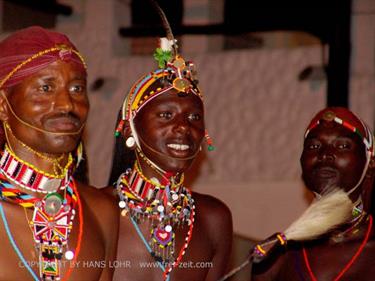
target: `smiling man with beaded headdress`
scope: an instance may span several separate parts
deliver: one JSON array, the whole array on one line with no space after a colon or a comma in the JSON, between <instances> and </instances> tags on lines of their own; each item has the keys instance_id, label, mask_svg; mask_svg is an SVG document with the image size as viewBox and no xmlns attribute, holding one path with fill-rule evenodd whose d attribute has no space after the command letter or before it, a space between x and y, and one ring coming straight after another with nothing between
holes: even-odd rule
<instances>
[{"instance_id":1,"label":"smiling man with beaded headdress","mask_svg":"<svg viewBox=\"0 0 375 281\"><path fill-rule=\"evenodd\" d=\"M0 214L1 218L0 237L2 242L0 256L0 280L111 280L112 270L108 265L115 255L117 232L117 214L110 199L103 195L100 191L75 181L73 174L82 159L81 135L86 121L89 105L86 90L86 65L80 53L65 35L34 26L16 32L0 42L0 119L3 125L5 141L0 162ZM83 266L83 263L101 261L101 266Z\"/></svg>"},{"instance_id":2,"label":"smiling man with beaded headdress","mask_svg":"<svg viewBox=\"0 0 375 281\"><path fill-rule=\"evenodd\" d=\"M161 39L161 46L154 55L159 65L159 69L145 75L134 84L124 102L119 114L116 132L116 144L111 176L108 184L115 185L121 214L118 261L131 261L131 267L116 269L114 280L215 280L225 272L232 241L232 227L230 211L223 203L213 197L192 192L184 186L184 173L189 168L199 152L204 138L208 140L209 148L212 149L212 144L205 130L204 120L203 97L198 85L195 66L192 62L187 61L177 53L177 44L170 31L167 38Z\"/></svg>"}]
</instances>

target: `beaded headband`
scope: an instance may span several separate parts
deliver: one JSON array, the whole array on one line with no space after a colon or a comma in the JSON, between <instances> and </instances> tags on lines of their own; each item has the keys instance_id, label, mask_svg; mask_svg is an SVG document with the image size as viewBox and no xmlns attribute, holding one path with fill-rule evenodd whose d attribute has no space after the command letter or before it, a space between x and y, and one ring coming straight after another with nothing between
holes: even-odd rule
<instances>
[{"instance_id":1,"label":"beaded headband","mask_svg":"<svg viewBox=\"0 0 375 281\"><path fill-rule=\"evenodd\" d=\"M158 96L165 93L169 92L173 89L179 92L183 92L187 94L195 94L203 100L201 93L195 82L193 74L195 70L194 64L190 62L185 62L181 56L178 56L170 62L167 62L167 68L163 69L159 69L151 73L144 76L132 86L129 94L125 100L122 107L122 120L129 120L135 117L138 112L149 102ZM151 86L155 84L157 81L165 85L164 87L158 87L153 90Z\"/></svg>"},{"instance_id":2,"label":"beaded headband","mask_svg":"<svg viewBox=\"0 0 375 281\"><path fill-rule=\"evenodd\" d=\"M67 59L72 53L78 56L78 57L82 63L85 69L87 69L87 67L82 55L76 50L64 44L60 44L53 47L39 52L31 56L13 68L14 69L8 73L0 83L0 90L4 85L16 72L29 63L35 59L47 54L50 53L58 51L60 59L63 60Z\"/></svg>"},{"instance_id":3,"label":"beaded headband","mask_svg":"<svg viewBox=\"0 0 375 281\"><path fill-rule=\"evenodd\" d=\"M339 117L338 117L336 113L332 111L326 111L325 113L324 111L322 118L315 121L310 124L305 133L304 139L305 138L306 139L308 135L311 131L313 129L320 124L322 120L329 122L334 122L348 129L360 137L360 138L363 142L365 146L367 151L369 152L370 156L374 156L373 137L371 131L368 127L361 119L357 117L360 122L361 123L363 128L364 134L363 133L362 134L360 129L354 126L349 122L345 121Z\"/></svg>"}]
</instances>

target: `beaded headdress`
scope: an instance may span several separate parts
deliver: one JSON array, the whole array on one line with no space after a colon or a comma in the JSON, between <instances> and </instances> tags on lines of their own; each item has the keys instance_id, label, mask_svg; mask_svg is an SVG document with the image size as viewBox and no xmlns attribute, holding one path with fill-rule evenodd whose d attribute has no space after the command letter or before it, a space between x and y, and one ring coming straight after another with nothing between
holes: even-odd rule
<instances>
[{"instance_id":1,"label":"beaded headdress","mask_svg":"<svg viewBox=\"0 0 375 281\"><path fill-rule=\"evenodd\" d=\"M134 124L134 119L139 111L148 103L157 97L165 93L172 94L191 94L199 97L203 102L203 97L198 85L197 73L196 68L193 62L185 60L177 51L177 41L174 37L167 19L161 8L153 1L151 1L154 5L163 21L163 25L168 37L160 39L160 47L155 50L154 57L158 64L158 69L141 77L132 87L123 103L121 110L121 118L116 129L115 135L118 136L123 129L125 122L129 122L133 136L138 147L140 146ZM212 141L206 132L205 137L209 146L209 150L213 150Z\"/></svg>"}]
</instances>

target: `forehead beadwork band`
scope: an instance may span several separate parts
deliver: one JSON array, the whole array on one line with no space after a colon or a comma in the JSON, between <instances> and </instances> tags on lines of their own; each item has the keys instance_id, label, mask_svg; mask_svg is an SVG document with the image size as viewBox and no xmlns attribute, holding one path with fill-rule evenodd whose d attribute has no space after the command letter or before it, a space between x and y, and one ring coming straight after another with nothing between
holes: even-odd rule
<instances>
[{"instance_id":1,"label":"forehead beadwork band","mask_svg":"<svg viewBox=\"0 0 375 281\"><path fill-rule=\"evenodd\" d=\"M168 92L174 89L178 92L183 92L187 94L192 94L196 95L203 100L201 93L197 86L192 84L189 79L185 78L190 74L191 71L185 70L185 75L180 77L175 73L182 73L181 69L177 69L177 71L171 67L164 69L159 69L141 78L133 87L123 104L122 111L122 120L129 120L130 117L134 117L146 104L160 95ZM153 89L151 87L155 82L163 80L171 81L166 86ZM174 77L171 80L170 77Z\"/></svg>"},{"instance_id":2,"label":"forehead beadwork band","mask_svg":"<svg viewBox=\"0 0 375 281\"><path fill-rule=\"evenodd\" d=\"M367 151L371 152L372 157L374 155L373 146L373 137L371 132L367 125L361 120L360 121L362 125L366 135L363 135L360 130L360 129L354 126L350 123L344 120L339 117L332 111L325 111L321 119L316 120L316 122L311 123L307 130L306 130L304 138L306 139L311 130L318 126L321 122L322 120L328 122L334 122L346 128L360 137L360 138L363 142L365 146Z\"/></svg>"}]
</instances>

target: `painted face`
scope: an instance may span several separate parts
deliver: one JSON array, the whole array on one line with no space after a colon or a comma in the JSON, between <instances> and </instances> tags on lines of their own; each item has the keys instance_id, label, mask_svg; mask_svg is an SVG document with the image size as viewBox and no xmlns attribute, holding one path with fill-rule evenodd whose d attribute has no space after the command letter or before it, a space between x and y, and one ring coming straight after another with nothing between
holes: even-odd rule
<instances>
[{"instance_id":1,"label":"painted face","mask_svg":"<svg viewBox=\"0 0 375 281\"><path fill-rule=\"evenodd\" d=\"M191 94L180 96L175 93L166 93L157 97L146 105L138 114L135 119L135 124L143 153L152 161L164 170L175 173L185 171L192 163L196 154L199 150L204 134L204 124L203 105L200 98Z\"/></svg>"},{"instance_id":2,"label":"painted face","mask_svg":"<svg viewBox=\"0 0 375 281\"><path fill-rule=\"evenodd\" d=\"M25 79L19 84L10 89L8 95L8 99L15 113L24 121L36 127L50 132L65 133L77 132L85 122L88 114L89 104L86 89L86 74L74 64L69 62L57 61L33 75ZM81 137L81 133L70 135L57 135L38 131L25 125L18 121L8 108L6 115L3 119L8 122L15 136L24 143L37 151L55 154L73 151Z\"/></svg>"},{"instance_id":3,"label":"painted face","mask_svg":"<svg viewBox=\"0 0 375 281\"><path fill-rule=\"evenodd\" d=\"M343 188L347 192L356 185L360 179L366 162L366 153L364 144L357 135L340 125L334 122L328 122L324 121L312 130L311 130L304 142L303 152L301 156L302 176L307 187L312 191L322 194L330 188L335 187Z\"/></svg>"}]
</instances>

